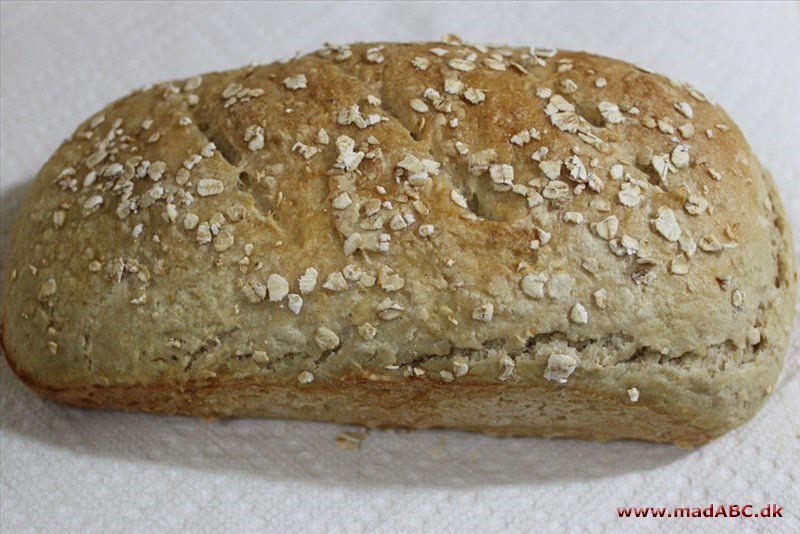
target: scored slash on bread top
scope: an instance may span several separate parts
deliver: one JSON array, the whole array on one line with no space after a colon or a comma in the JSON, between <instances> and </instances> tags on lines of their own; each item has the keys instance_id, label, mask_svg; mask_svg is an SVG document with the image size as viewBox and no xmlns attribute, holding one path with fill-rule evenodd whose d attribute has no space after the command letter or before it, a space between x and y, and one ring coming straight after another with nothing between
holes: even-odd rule
<instances>
[{"instance_id":1,"label":"scored slash on bread top","mask_svg":"<svg viewBox=\"0 0 800 534\"><path fill-rule=\"evenodd\" d=\"M9 265L12 278L6 286L6 332L34 330L43 352L31 356L30 370L50 358L51 371L35 371L44 382L93 380L102 383L255 375L268 370L276 379L315 383L350 373L387 381L429 375L444 381L573 381L584 372L626 362L651 365L675 360L674 372L691 371L691 359L705 359L720 369L755 359L772 298L786 287L787 263L770 185L738 129L724 112L696 90L629 64L585 53L475 45L450 36L437 43L331 45L301 58L150 86L114 103L80 127L43 168L26 202ZM630 389L647 394L633 373L616 388L626 400Z\"/></svg>"}]
</instances>

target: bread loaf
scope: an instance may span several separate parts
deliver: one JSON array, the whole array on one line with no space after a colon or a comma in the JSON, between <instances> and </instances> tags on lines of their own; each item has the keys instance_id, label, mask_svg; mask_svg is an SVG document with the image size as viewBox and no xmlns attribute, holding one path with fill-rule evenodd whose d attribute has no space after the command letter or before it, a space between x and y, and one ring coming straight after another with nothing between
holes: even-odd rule
<instances>
[{"instance_id":1,"label":"bread loaf","mask_svg":"<svg viewBox=\"0 0 800 534\"><path fill-rule=\"evenodd\" d=\"M450 36L444 42L331 46L300 58L154 85L116 101L81 125L42 168L27 195L13 235L3 291L2 340L8 362L21 379L44 397L80 406L214 417L253 416L308 419L365 425L470 429L497 434L652 440L692 446L716 437L750 418L765 400L780 372L792 324L796 277L790 233L774 184L727 113L691 87L623 62L580 52L473 45Z\"/></svg>"}]
</instances>

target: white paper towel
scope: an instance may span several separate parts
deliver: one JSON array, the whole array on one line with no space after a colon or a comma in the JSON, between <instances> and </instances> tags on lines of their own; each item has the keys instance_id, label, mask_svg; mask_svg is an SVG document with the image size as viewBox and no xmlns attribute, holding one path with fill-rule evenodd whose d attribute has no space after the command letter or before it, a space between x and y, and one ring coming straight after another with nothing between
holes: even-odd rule
<instances>
[{"instance_id":1,"label":"white paper towel","mask_svg":"<svg viewBox=\"0 0 800 534\"><path fill-rule=\"evenodd\" d=\"M800 532L800 409L799 346L796 334L783 374L771 398L755 420L698 450L629 442L602 444L572 440L500 439L460 432L371 432L358 451L335 447L339 426L285 421L237 420L211 423L185 418L82 411L39 400L15 378L4 361L0 365L0 523L1 532L582 532L681 530L712 533L727 528L769 532ZM797 3L438 3L156 4L122 3L3 3L0 9L2 72L0 165L3 249L23 191L39 168L77 124L111 100L147 83L310 52L326 41L434 39L453 31L472 41L546 45L588 50L632 61L693 84L720 102L739 124L761 158L774 171L796 235L800 237L800 14ZM783 505L783 519L619 519L617 506L705 506L711 503Z\"/></svg>"}]
</instances>

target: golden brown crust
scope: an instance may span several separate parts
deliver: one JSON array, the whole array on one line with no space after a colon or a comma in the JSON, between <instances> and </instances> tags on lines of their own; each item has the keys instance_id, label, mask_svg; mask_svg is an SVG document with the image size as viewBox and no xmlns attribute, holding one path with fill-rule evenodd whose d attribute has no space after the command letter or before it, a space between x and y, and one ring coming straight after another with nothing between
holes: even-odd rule
<instances>
[{"instance_id":1,"label":"golden brown crust","mask_svg":"<svg viewBox=\"0 0 800 534\"><path fill-rule=\"evenodd\" d=\"M15 372L44 396L80 405L200 415L254 415L300 417L377 425L441 426L520 434L649 439L694 445L722 433L752 416L778 377L791 325L796 277L788 228L773 184L726 113L692 89L622 62L584 53L484 47L453 43L361 44L324 50L283 63L217 73L151 87L113 103L78 129L45 165L29 191L15 230L24 244L12 243L3 297L3 346ZM359 399L367 411L348 409L347 399ZM403 414L388 408L405 401Z\"/></svg>"}]
</instances>

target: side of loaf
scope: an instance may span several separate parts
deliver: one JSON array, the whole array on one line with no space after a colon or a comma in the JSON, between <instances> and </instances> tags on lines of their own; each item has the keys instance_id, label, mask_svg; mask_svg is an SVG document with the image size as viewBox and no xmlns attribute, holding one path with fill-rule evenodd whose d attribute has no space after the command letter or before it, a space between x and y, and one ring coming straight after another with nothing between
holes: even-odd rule
<instances>
[{"instance_id":1,"label":"side of loaf","mask_svg":"<svg viewBox=\"0 0 800 534\"><path fill-rule=\"evenodd\" d=\"M796 276L790 233L773 181L726 112L691 87L623 62L580 52L474 45L451 36L438 43L332 45L300 58L154 85L113 103L80 126L44 166L31 186L12 236L2 300L2 342L8 362L21 379L45 397L80 406L208 416L256 416L312 419L373 426L448 427L502 434L644 439L692 446L716 437L752 417L770 393L782 366L794 314Z\"/></svg>"}]
</instances>

